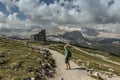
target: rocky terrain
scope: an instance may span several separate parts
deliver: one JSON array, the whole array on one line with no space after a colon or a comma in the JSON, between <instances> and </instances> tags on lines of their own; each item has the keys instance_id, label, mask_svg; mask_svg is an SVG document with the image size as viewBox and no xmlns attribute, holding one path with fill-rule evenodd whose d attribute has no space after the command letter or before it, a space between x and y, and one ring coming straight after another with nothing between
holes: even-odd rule
<instances>
[{"instance_id":1,"label":"rocky terrain","mask_svg":"<svg viewBox=\"0 0 120 80\"><path fill-rule=\"evenodd\" d=\"M33 47L27 44L20 41L17 41L9 39L4 38L0 38L0 80L45 80L51 77L53 77L54 72L55 74L55 70L56 64L55 66L55 61L52 57L50 51L46 49Z\"/></svg>"}]
</instances>

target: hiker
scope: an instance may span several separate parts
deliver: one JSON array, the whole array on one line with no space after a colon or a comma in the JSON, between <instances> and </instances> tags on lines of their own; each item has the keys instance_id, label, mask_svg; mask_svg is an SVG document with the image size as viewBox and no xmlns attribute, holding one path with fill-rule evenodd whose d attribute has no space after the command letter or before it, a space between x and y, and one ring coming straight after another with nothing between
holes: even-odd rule
<instances>
[{"instance_id":1,"label":"hiker","mask_svg":"<svg viewBox=\"0 0 120 80\"><path fill-rule=\"evenodd\" d=\"M71 54L70 50L69 50L67 45L65 45L64 48L65 62L66 64L66 70L71 69L70 65L69 60L71 56Z\"/></svg>"}]
</instances>

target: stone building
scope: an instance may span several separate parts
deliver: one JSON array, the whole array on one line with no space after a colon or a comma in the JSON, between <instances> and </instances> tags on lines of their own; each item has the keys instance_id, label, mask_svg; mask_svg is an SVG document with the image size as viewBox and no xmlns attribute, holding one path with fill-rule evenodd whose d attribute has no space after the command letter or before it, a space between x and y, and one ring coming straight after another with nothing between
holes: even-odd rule
<instances>
[{"instance_id":1,"label":"stone building","mask_svg":"<svg viewBox=\"0 0 120 80\"><path fill-rule=\"evenodd\" d=\"M35 41L46 41L46 30L42 30L37 34L31 35L31 39Z\"/></svg>"}]
</instances>

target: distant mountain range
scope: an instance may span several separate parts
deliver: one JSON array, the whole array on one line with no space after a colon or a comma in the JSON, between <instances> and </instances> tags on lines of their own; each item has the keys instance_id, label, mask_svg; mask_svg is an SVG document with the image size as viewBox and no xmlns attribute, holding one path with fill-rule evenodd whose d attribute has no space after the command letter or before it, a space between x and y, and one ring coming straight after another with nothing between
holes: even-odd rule
<instances>
[{"instance_id":1,"label":"distant mountain range","mask_svg":"<svg viewBox=\"0 0 120 80\"><path fill-rule=\"evenodd\" d=\"M74 28L70 29L68 28L52 27L54 28L47 29L46 32L47 38L48 40L61 42L68 43L81 46L89 48L102 50L105 51L112 53L110 54L119 55L120 57L120 37L119 39L120 35L119 37L116 37L120 34L116 34L112 35L113 34L105 30L97 30L89 28L82 28L77 30L77 28L75 29L76 28L72 29ZM38 33L41 29L44 29L40 27L32 27L29 29L15 29L1 28L0 31L0 35L4 37L18 38L23 39L29 39L30 37L30 35ZM102 34L107 34L105 35Z\"/></svg>"},{"instance_id":2,"label":"distant mountain range","mask_svg":"<svg viewBox=\"0 0 120 80\"><path fill-rule=\"evenodd\" d=\"M82 30L80 31L81 30L76 30L70 31L72 30L68 31L70 30L61 29L56 27L57 28L53 28L47 31L48 37L48 39L54 41L58 41L72 44L81 46L89 48L96 49L109 52L112 54L119 56L120 56L120 39L114 38L115 36L113 37L112 35L110 39L109 37L111 36L105 37L107 38L98 36L102 33L107 33L105 34L110 33L104 30L97 30L88 28L84 28L83 32Z\"/></svg>"}]
</instances>

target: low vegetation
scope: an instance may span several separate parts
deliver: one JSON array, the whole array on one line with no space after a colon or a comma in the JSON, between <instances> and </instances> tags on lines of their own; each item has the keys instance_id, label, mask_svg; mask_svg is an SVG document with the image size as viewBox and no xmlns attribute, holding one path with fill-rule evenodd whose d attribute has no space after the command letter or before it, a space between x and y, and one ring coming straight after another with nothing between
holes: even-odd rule
<instances>
[{"instance_id":1,"label":"low vegetation","mask_svg":"<svg viewBox=\"0 0 120 80\"><path fill-rule=\"evenodd\" d=\"M0 38L0 80L30 80L35 79L46 80L46 78L51 77L52 77L55 72L54 67L55 69L55 61L53 60L49 52L48 52L49 54L47 54L47 59L46 56L46 50L41 51L44 53L42 53L41 54L40 49L35 48L31 47L28 46L30 45L27 45L21 41L17 41L3 38Z\"/></svg>"}]
</instances>

